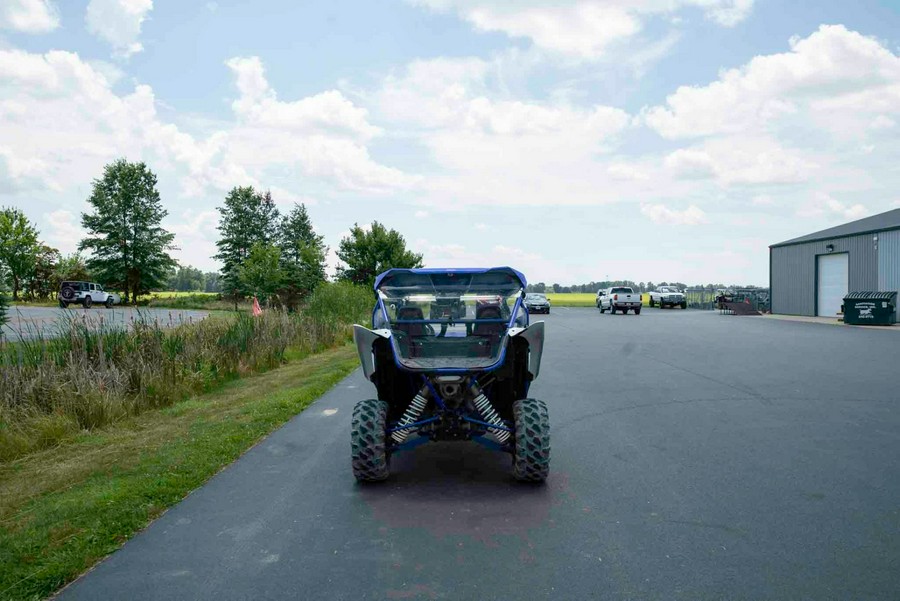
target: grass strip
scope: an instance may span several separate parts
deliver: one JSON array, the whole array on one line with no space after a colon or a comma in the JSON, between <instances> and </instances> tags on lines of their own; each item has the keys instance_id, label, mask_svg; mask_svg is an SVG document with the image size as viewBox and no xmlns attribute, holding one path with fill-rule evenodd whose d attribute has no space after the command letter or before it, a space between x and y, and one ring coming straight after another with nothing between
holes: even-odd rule
<instances>
[{"instance_id":1,"label":"grass strip","mask_svg":"<svg viewBox=\"0 0 900 601\"><path fill-rule=\"evenodd\" d=\"M129 538L265 436L304 409L354 369L358 363L354 347L347 345L288 362L281 368L227 383L214 391L175 404L164 409L147 412L103 429L82 435L74 441L0 466L0 599L39 599L47 597L122 545Z\"/></svg>"}]
</instances>

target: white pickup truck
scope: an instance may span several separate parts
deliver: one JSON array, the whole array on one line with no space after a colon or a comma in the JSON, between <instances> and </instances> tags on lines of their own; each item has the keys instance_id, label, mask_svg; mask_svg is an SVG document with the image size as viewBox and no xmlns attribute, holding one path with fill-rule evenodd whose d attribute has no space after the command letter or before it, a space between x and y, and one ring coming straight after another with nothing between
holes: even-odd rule
<instances>
[{"instance_id":1,"label":"white pickup truck","mask_svg":"<svg viewBox=\"0 0 900 601\"><path fill-rule=\"evenodd\" d=\"M676 286L660 286L658 289L649 293L649 306L653 307L658 305L660 308L679 306L683 309L688 308L684 294Z\"/></svg>"},{"instance_id":2,"label":"white pickup truck","mask_svg":"<svg viewBox=\"0 0 900 601\"><path fill-rule=\"evenodd\" d=\"M597 294L596 303L601 313L605 313L608 309L611 314L615 314L617 310L621 310L623 314L627 314L628 310L633 310L636 315L639 315L641 311L641 298L639 293L635 293L631 287L613 287L605 290L598 290Z\"/></svg>"}]
</instances>

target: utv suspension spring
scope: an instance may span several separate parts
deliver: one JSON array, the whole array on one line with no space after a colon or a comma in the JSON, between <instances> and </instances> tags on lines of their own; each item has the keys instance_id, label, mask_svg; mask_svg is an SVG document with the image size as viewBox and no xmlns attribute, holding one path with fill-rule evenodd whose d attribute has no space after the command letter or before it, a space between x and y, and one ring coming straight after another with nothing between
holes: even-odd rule
<instances>
[{"instance_id":1,"label":"utv suspension spring","mask_svg":"<svg viewBox=\"0 0 900 601\"><path fill-rule=\"evenodd\" d=\"M495 410L486 396L483 392L479 392L473 401L477 410L483 417L485 422L503 428L505 427L502 420ZM487 428L500 443L504 443L510 437L510 432L504 429L494 428Z\"/></svg>"},{"instance_id":2,"label":"utv suspension spring","mask_svg":"<svg viewBox=\"0 0 900 601\"><path fill-rule=\"evenodd\" d=\"M394 431L391 435L395 443L402 444L413 429L405 427L415 422L421 415L427 404L427 399L422 395L427 393L424 387L412 400L407 408L398 424L398 428L403 428Z\"/></svg>"}]
</instances>

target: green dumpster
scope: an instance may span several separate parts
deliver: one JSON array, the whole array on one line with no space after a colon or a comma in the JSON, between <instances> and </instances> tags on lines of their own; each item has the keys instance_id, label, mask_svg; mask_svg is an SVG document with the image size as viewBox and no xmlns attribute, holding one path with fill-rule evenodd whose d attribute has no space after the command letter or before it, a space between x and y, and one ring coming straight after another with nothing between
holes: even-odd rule
<instances>
[{"instance_id":1,"label":"green dumpster","mask_svg":"<svg viewBox=\"0 0 900 601\"><path fill-rule=\"evenodd\" d=\"M880 292L868 291L852 292L844 297L843 311L845 323L853 325L891 325L895 323L896 317L897 298L898 294L896 291Z\"/></svg>"}]
</instances>

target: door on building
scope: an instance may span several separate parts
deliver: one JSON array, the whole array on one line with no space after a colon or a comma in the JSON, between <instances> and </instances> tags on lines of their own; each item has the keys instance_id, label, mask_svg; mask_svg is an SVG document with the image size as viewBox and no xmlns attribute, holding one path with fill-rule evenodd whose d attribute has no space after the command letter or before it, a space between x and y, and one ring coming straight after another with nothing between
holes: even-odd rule
<instances>
[{"instance_id":1,"label":"door on building","mask_svg":"<svg viewBox=\"0 0 900 601\"><path fill-rule=\"evenodd\" d=\"M835 317L840 310L844 296L848 293L849 270L848 253L821 255L817 257L817 316Z\"/></svg>"}]
</instances>

